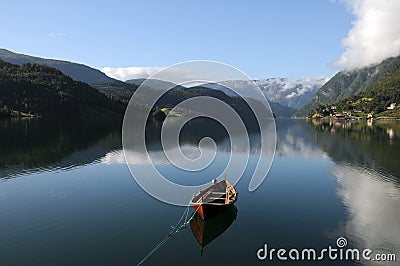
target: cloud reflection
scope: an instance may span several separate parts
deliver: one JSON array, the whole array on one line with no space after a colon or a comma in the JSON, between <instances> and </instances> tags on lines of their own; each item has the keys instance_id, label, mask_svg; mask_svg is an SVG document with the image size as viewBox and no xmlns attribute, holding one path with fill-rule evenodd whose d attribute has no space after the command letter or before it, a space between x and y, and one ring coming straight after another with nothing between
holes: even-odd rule
<instances>
[{"instance_id":1,"label":"cloud reflection","mask_svg":"<svg viewBox=\"0 0 400 266\"><path fill-rule=\"evenodd\" d=\"M328 158L327 154L309 138L308 134L304 133L291 119L286 121L277 121L278 125L276 157L289 157L318 158ZM122 150L110 152L103 157L102 156L101 162L107 164L125 164L125 159ZM161 146L153 145L152 144L153 150L149 151L151 159L155 165L167 165L168 163L161 149ZM231 148L229 138L225 138L217 141L218 148L218 152L228 153L232 151L236 153L242 153L246 151L240 149L240 146L235 146ZM254 155L260 155L260 138L258 134L249 134L249 136L242 136L250 138L250 153ZM181 147L183 153L190 158L196 158L199 154L199 150L195 143L188 142ZM130 150L127 154L130 160L138 165L148 164L143 158L144 155L142 153ZM207 147L203 152L208 152ZM211 148L209 157L213 151Z\"/></svg>"},{"instance_id":2,"label":"cloud reflection","mask_svg":"<svg viewBox=\"0 0 400 266\"><path fill-rule=\"evenodd\" d=\"M369 248L375 252L390 253L397 253L400 249L400 232L399 228L400 220L400 188L391 181L394 177L385 175L374 170L343 164L334 168L332 172L340 185L338 195L341 199L346 207L350 217L345 225L345 233L347 237L351 239L358 248Z\"/></svg>"},{"instance_id":3,"label":"cloud reflection","mask_svg":"<svg viewBox=\"0 0 400 266\"><path fill-rule=\"evenodd\" d=\"M122 149L121 150L113 151L108 153L103 157L101 158L101 162L105 164L126 164L124 153ZM129 161L130 162L136 165L150 165L149 161L143 157L145 156L143 153L130 150L126 150L126 155ZM168 160L162 150L157 150L153 151L149 151L149 155L154 165L161 166L169 164ZM192 159L199 157L200 153L199 147L187 144L180 147L183 154L189 158ZM203 163L214 154L214 150L205 148L206 149L202 149L202 153L205 155L203 161L198 163ZM179 148L174 148L175 151Z\"/></svg>"}]
</instances>

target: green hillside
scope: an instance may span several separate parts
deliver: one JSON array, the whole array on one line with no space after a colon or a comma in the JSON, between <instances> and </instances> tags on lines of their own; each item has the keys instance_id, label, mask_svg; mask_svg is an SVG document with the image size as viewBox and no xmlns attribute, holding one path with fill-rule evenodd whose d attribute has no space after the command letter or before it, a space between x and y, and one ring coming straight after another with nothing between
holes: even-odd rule
<instances>
[{"instance_id":1,"label":"green hillside","mask_svg":"<svg viewBox=\"0 0 400 266\"><path fill-rule=\"evenodd\" d=\"M2 116L23 115L37 115L45 117L54 116L100 116L121 115L124 110L124 106L118 101L112 100L87 84L82 82L76 81L62 74L59 70L42 65L28 63L21 66L8 63L0 60L0 112Z\"/></svg>"},{"instance_id":2,"label":"green hillside","mask_svg":"<svg viewBox=\"0 0 400 266\"><path fill-rule=\"evenodd\" d=\"M228 104L235 109L238 114L243 118L241 119L247 120L251 123L255 122L255 118L252 111L244 100L244 99L238 96L228 96L222 91L199 86L200 87L183 88L183 87L175 89L169 91L164 95L159 100L156 104L158 108L171 108L182 101L191 98L201 96L207 96L216 98ZM290 118L293 114L297 110L286 106L284 106L274 102L270 102L271 109L274 114L276 118ZM248 100L257 106L259 106L261 103L255 100L249 98Z\"/></svg>"},{"instance_id":3,"label":"green hillside","mask_svg":"<svg viewBox=\"0 0 400 266\"><path fill-rule=\"evenodd\" d=\"M390 65L395 61L399 60L399 57L395 58L388 58L379 64L351 71L342 71L338 73L319 89L313 97L311 102L298 110L294 116L301 117L305 117L319 106L324 105L332 104L365 91L380 79L383 73L386 73Z\"/></svg>"},{"instance_id":4,"label":"green hillside","mask_svg":"<svg viewBox=\"0 0 400 266\"><path fill-rule=\"evenodd\" d=\"M376 117L383 117L383 116L400 118L400 111L397 105L400 103L400 57L399 57L392 60L390 65L386 67L384 71L380 75L379 79L377 80L365 91L352 96L335 103L336 112L343 112L350 113L356 116L366 117L369 113ZM315 111L322 114L325 110L325 114L330 114L329 110L332 109L330 105L321 105Z\"/></svg>"},{"instance_id":5,"label":"green hillside","mask_svg":"<svg viewBox=\"0 0 400 266\"><path fill-rule=\"evenodd\" d=\"M120 81L116 81L112 82L100 83L91 84L92 87L104 94L114 99L116 99L124 102L128 102L131 97L133 93L137 88L138 87L137 85L124 82Z\"/></svg>"}]
</instances>

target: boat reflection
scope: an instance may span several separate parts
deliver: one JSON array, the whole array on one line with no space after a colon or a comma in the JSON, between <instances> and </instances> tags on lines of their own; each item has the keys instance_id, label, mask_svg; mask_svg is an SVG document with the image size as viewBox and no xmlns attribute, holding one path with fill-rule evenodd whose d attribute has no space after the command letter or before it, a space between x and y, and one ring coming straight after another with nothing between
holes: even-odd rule
<instances>
[{"instance_id":1,"label":"boat reflection","mask_svg":"<svg viewBox=\"0 0 400 266\"><path fill-rule=\"evenodd\" d=\"M190 226L193 234L197 241L201 247L201 255L203 252L203 248L217 238L222 234L230 227L234 220L236 220L238 210L235 205L230 205L222 212L216 216L207 220L203 220L199 213L196 212L193 218L190 222Z\"/></svg>"}]
</instances>

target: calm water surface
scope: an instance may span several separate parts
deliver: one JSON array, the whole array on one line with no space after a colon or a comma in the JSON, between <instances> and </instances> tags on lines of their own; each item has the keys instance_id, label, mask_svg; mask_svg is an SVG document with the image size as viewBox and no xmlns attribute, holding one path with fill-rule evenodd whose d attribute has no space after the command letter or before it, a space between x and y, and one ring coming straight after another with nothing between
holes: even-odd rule
<instances>
[{"instance_id":1,"label":"calm water surface","mask_svg":"<svg viewBox=\"0 0 400 266\"><path fill-rule=\"evenodd\" d=\"M250 134L251 146L250 162L243 177L236 186L239 196L234 213L220 219L223 228L216 230L214 225L208 225L213 239L202 250L190 227L179 233L153 255L144 265L269 265L289 262L269 261L258 261L256 251L266 243L271 248L310 248L321 249L336 245L336 238L343 236L348 240L348 248L368 248L381 253L395 253L400 261L400 126L400 122L358 123L311 123L295 120L277 120L277 152L268 177L255 192L248 192L248 184L258 156L258 134ZM72 122L34 121L0 121L0 265L136 265L167 233L172 225L176 223L184 209L159 202L144 192L129 174L121 147L121 121ZM230 144L223 129L216 125L204 126L202 121L195 121L182 132L181 141L187 154L196 153L198 140L205 136L213 136L219 146L215 162L205 170L190 175L168 164L161 151L156 134L147 138L152 160L160 171L174 181L187 184L195 184L205 182L222 173L229 156ZM137 160L137 167L145 173L147 165L143 164L142 154L132 151L129 155ZM337 265L352 265L356 263L340 261L335 262L325 261ZM159 126L155 124L150 126L154 133Z\"/></svg>"}]
</instances>

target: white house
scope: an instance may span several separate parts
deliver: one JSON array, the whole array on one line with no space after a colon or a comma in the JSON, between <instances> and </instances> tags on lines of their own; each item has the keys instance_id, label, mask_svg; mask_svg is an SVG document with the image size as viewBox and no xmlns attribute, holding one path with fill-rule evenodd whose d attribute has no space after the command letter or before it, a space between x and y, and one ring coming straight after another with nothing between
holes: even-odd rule
<instances>
[{"instance_id":1,"label":"white house","mask_svg":"<svg viewBox=\"0 0 400 266\"><path fill-rule=\"evenodd\" d=\"M388 110L392 110L395 109L396 105L396 103L391 103L389 107L387 107Z\"/></svg>"}]
</instances>

